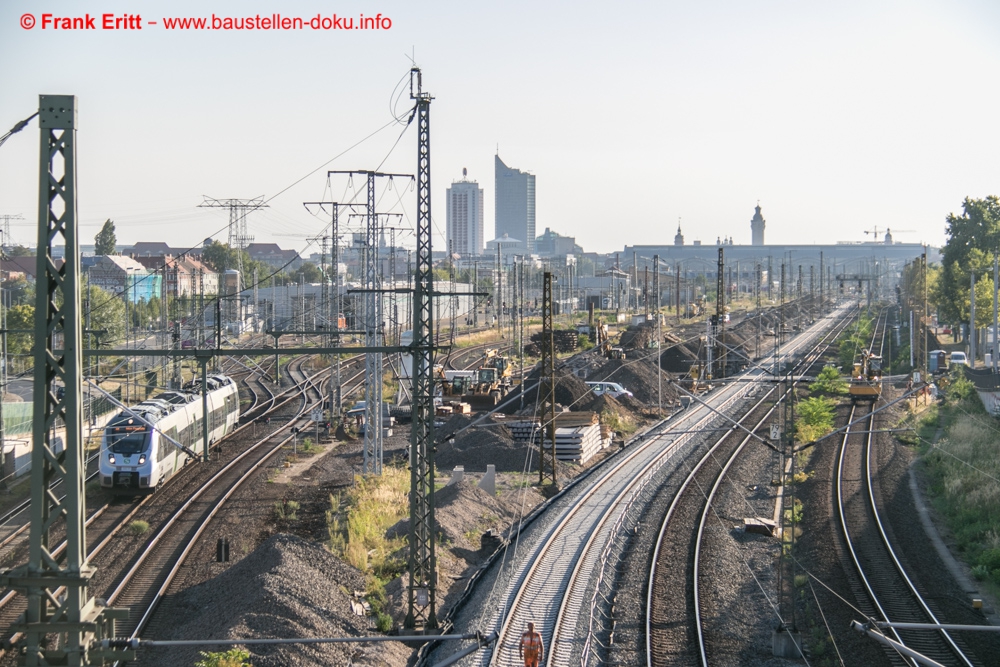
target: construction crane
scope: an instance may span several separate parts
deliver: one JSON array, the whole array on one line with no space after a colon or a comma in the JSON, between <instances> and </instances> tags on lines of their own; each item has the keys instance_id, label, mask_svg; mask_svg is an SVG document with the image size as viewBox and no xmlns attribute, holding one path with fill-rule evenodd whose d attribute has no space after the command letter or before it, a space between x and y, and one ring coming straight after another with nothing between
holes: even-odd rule
<instances>
[{"instance_id":1,"label":"construction crane","mask_svg":"<svg viewBox=\"0 0 1000 667\"><path fill-rule=\"evenodd\" d=\"M893 241L890 228L885 228L884 233L884 245L891 245ZM877 224L873 230L865 230L863 234L867 235L871 234L877 242L880 233ZM905 233L915 233L915 230L897 230L896 234Z\"/></svg>"}]
</instances>

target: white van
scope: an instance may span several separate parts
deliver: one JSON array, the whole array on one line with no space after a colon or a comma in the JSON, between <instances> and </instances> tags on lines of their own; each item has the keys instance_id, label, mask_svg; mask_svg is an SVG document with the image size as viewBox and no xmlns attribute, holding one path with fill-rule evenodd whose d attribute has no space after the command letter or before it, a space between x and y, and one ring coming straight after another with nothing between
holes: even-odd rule
<instances>
[{"instance_id":1,"label":"white van","mask_svg":"<svg viewBox=\"0 0 1000 667\"><path fill-rule=\"evenodd\" d=\"M968 365L967 357L965 353L960 351L950 352L949 359L949 365Z\"/></svg>"},{"instance_id":2,"label":"white van","mask_svg":"<svg viewBox=\"0 0 1000 667\"><path fill-rule=\"evenodd\" d=\"M617 398L621 396L628 396L632 398L633 394L618 383L610 382L588 382L586 383L596 395L600 395L607 394L613 398Z\"/></svg>"}]
</instances>

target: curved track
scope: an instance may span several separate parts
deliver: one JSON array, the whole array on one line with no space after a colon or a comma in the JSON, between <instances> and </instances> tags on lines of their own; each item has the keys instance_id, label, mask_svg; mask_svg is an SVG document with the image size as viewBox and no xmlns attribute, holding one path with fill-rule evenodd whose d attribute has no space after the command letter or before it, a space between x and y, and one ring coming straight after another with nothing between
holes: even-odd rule
<instances>
[{"instance_id":1,"label":"curved track","mask_svg":"<svg viewBox=\"0 0 1000 667\"><path fill-rule=\"evenodd\" d=\"M499 630L500 637L495 647L477 658L478 664L517 665L517 639L529 620L533 621L545 644L548 665L576 664L587 658L591 641L589 602L596 584L593 573L602 571L604 548L644 487L660 467L682 455L697 431L720 419L719 412L727 413L769 377L762 370L754 369L711 392L705 399L706 404L694 406L669 425L679 432L674 434L661 424L656 435L632 446L589 477L585 488L568 493L547 511L554 516L542 537L530 551L519 555L520 570L508 585L503 604L490 623ZM828 327L829 322L822 322L794 341L781 347L779 358L789 358Z\"/></svg>"}]
</instances>

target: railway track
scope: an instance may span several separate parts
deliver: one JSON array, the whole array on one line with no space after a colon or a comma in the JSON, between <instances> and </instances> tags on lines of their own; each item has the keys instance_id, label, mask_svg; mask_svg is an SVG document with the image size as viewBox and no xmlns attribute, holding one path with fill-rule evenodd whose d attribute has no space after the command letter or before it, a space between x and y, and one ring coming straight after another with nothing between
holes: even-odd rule
<instances>
[{"instance_id":1,"label":"railway track","mask_svg":"<svg viewBox=\"0 0 1000 667\"><path fill-rule=\"evenodd\" d=\"M852 405L848 423L860 418L860 424L849 428L841 439L836 472L837 486L836 490L839 525L850 560L856 573L855 596L870 617L880 621L927 623L946 622L933 610L934 604L921 593L918 583L909 576L891 542L889 529L883 521L878 505L879 493L874 458L876 415L857 415L863 408ZM973 662L960 639L944 631L887 630L886 635L927 657L943 664L973 666ZM892 664L911 665L916 663L887 648L887 653Z\"/></svg>"},{"instance_id":2,"label":"railway track","mask_svg":"<svg viewBox=\"0 0 1000 667\"><path fill-rule=\"evenodd\" d=\"M469 664L517 665L517 639L530 619L543 637L549 665L575 664L585 658L590 639L591 597L596 582L590 575L606 569L605 545L624 522L623 518L658 469L685 455L695 439L693 433L721 419L718 413L730 411L759 386L766 376L755 368L736 381L714 390L706 399L707 404L693 407L658 429L656 434L635 445L591 474L586 484L570 489L547 510L547 525L536 527L540 535L518 555L486 627L499 629L500 638L493 648L484 652ZM829 324L824 322L810 329L805 336L782 347L779 357L788 358Z\"/></svg>"},{"instance_id":3,"label":"railway track","mask_svg":"<svg viewBox=\"0 0 1000 667\"><path fill-rule=\"evenodd\" d=\"M133 554L123 554L117 551L109 556L106 555L107 548L120 542L130 523L134 520L146 521L155 533L164 520L163 515L179 501L172 501L171 497L190 495L189 485L197 480L197 473L203 468L193 467L178 474L153 495L146 496L141 499L114 499L99 507L87 521L87 547L88 559L99 566L97 575L92 583L92 589L100 590L107 580L120 574L123 560L126 564ZM24 610L24 598L11 591L6 591L0 599L0 627L8 628ZM289 389L283 397L274 394L265 383L259 383L258 388L266 398L253 401L259 411L264 412L279 410L290 402L296 400L298 392ZM245 423L239 429L226 438L224 442L248 436L253 427ZM18 641L18 635L5 636L5 645ZM55 548L60 552L64 547L63 543ZM296 414L305 408L299 407Z\"/></svg>"},{"instance_id":4,"label":"railway track","mask_svg":"<svg viewBox=\"0 0 1000 667\"><path fill-rule=\"evenodd\" d=\"M764 425L771 420L781 401L787 401L795 386L786 389L770 408L765 405L778 391L773 387L738 421L751 423L744 429L733 429L719 437L714 444L704 450L674 494L660 528L649 573L646 603L646 660L648 665L683 664L708 665L710 652L703 620L702 581L710 582L710 575L702 571L704 540L710 519L715 515L714 502L727 473ZM792 374L807 374L819 362L843 328L830 330L799 364Z\"/></svg>"},{"instance_id":5,"label":"railway track","mask_svg":"<svg viewBox=\"0 0 1000 667\"><path fill-rule=\"evenodd\" d=\"M222 506L240 486L281 450L293 436L283 428L252 445L218 471L187 499L163 525L156 536L152 538L114 588L107 593L109 605L130 608L130 615L127 621L120 622L117 629L119 636L133 638L143 631L192 548ZM300 405L287 426L302 422L309 409L321 402L323 397L318 385L305 378Z\"/></svg>"}]
</instances>

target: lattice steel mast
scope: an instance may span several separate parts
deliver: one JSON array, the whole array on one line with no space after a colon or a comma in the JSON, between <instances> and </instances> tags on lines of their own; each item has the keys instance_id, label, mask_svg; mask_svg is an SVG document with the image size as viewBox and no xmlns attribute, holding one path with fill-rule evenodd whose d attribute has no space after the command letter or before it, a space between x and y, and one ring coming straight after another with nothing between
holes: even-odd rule
<instances>
[{"instance_id":1,"label":"lattice steel mast","mask_svg":"<svg viewBox=\"0 0 1000 667\"><path fill-rule=\"evenodd\" d=\"M363 315L366 347L378 347L381 343L383 316L382 310L383 306L379 252L379 219L375 209L376 205L375 180L380 177L413 179L411 174L394 174L361 170L357 171L329 171L327 176L334 174L363 175L366 179L366 225L364 254ZM365 426L363 446L363 473L381 475L383 460L383 356L381 352L368 352L365 357Z\"/></svg>"},{"instance_id":2,"label":"lattice steel mast","mask_svg":"<svg viewBox=\"0 0 1000 667\"><path fill-rule=\"evenodd\" d=\"M557 488L557 477L555 451L556 426L555 422L556 410L555 390L556 386L553 310L552 272L546 271L543 276L541 363L539 387L540 397L539 470L539 486L543 486L548 479L554 488ZM549 446L549 452L545 447L547 442Z\"/></svg>"},{"instance_id":3,"label":"lattice steel mast","mask_svg":"<svg viewBox=\"0 0 1000 667\"><path fill-rule=\"evenodd\" d=\"M434 495L434 424L433 401L433 292L431 211L430 94L422 92L421 69L413 67L410 79L410 97L416 102L414 116L418 123L417 208L416 259L413 302L412 375L412 419L410 461L411 476L410 507L408 609L404 624L409 630L421 627L426 631L437 630Z\"/></svg>"},{"instance_id":4,"label":"lattice steel mast","mask_svg":"<svg viewBox=\"0 0 1000 667\"><path fill-rule=\"evenodd\" d=\"M127 610L110 610L96 604L87 587L94 571L86 559L84 476L86 471L82 425L82 344L78 230L76 216L76 109L74 96L41 95L39 112L40 138L39 222L36 285L33 440L31 478L31 519L28 564L0 576L1 583L26 592L28 604L23 620L12 627L25 632L23 665L80 665L101 664L104 658L113 658L115 651L95 648L100 639L114 637L114 618L127 617ZM65 528L66 549L57 556L50 547L50 531L59 525ZM57 269L52 247L61 236L65 244L65 263ZM65 425L64 449L57 451L54 432L58 420ZM56 397L56 380L66 388L62 400ZM61 482L62 500L50 490ZM49 634L59 634L55 645L45 640Z\"/></svg>"}]
</instances>

